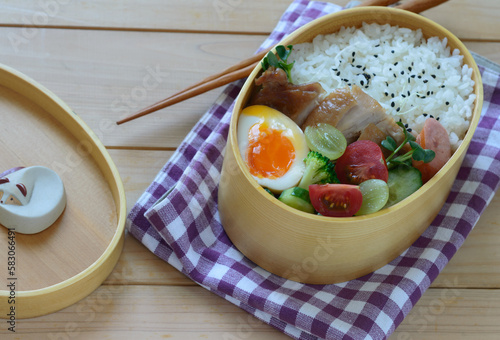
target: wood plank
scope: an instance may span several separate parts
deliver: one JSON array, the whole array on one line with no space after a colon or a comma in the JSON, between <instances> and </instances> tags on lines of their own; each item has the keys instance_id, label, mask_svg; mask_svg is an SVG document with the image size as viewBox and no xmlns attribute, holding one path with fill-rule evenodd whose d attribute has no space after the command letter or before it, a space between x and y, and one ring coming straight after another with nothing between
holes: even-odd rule
<instances>
[{"instance_id":1,"label":"wood plank","mask_svg":"<svg viewBox=\"0 0 500 340\"><path fill-rule=\"evenodd\" d=\"M141 7L133 0L127 0L117 3L111 0L88 3L79 1L47 0L36 4L30 3L23 3L13 0L3 1L3 7L0 16L0 21L3 25L83 27L123 29L174 30L232 31L251 32L270 32L290 3L290 0L263 1L223 0L205 1L201 0L179 1L172 0L162 1L151 0L141 1ZM347 0L339 1L346 4Z\"/></svg>"},{"instance_id":2,"label":"wood plank","mask_svg":"<svg viewBox=\"0 0 500 340\"><path fill-rule=\"evenodd\" d=\"M165 33L41 29L39 34L27 43L17 46L17 51L8 41L9 34L18 34L21 28L0 28L0 52L3 56L2 62L27 74L54 92L80 115L108 147L175 148L223 89L217 89L120 126L116 126L114 122L183 88L252 54L263 41L264 36L191 34ZM495 61L500 62L500 43L486 43L470 42L467 46Z\"/></svg>"},{"instance_id":3,"label":"wood plank","mask_svg":"<svg viewBox=\"0 0 500 340\"><path fill-rule=\"evenodd\" d=\"M16 335L8 334L6 327L0 328L2 338L12 339L20 337L27 340L44 338L51 339L117 339L121 340L136 339L156 339L160 338L179 339L203 338L210 339L288 339L285 335L264 324L232 304L200 287L138 286L112 286L106 285L99 288L87 298L57 313L31 319L17 320ZM390 339L448 339L452 338L469 339L497 339L500 331L500 291L461 289L429 289Z\"/></svg>"},{"instance_id":4,"label":"wood plank","mask_svg":"<svg viewBox=\"0 0 500 340\"><path fill-rule=\"evenodd\" d=\"M465 42L466 47L470 50L483 56L499 64L500 64L500 43L494 43L474 42Z\"/></svg>"},{"instance_id":5,"label":"wood plank","mask_svg":"<svg viewBox=\"0 0 500 340\"><path fill-rule=\"evenodd\" d=\"M424 15L440 24L449 30L454 34L461 39L470 40L499 40L500 36L500 22L498 19L500 11L500 3L495 0L483 0L479 1L463 0L452 0L425 12Z\"/></svg>"},{"instance_id":6,"label":"wood plank","mask_svg":"<svg viewBox=\"0 0 500 340\"><path fill-rule=\"evenodd\" d=\"M120 146L166 148L175 148L216 99L223 89L216 89L187 101L123 125L115 126L116 121L176 92L251 55L264 40L263 36L192 34L167 33L41 29L38 35L24 44L14 47L8 40L8 35L20 33L21 28L0 28L0 51L2 62L28 75L54 92L85 120L106 146Z\"/></svg>"},{"instance_id":7,"label":"wood plank","mask_svg":"<svg viewBox=\"0 0 500 340\"><path fill-rule=\"evenodd\" d=\"M481 339L497 339L500 332L500 291L496 290L468 289L453 289L429 289L420 300L390 338L396 340L410 339L417 340L431 339L435 340L454 339L470 340Z\"/></svg>"},{"instance_id":8,"label":"wood plank","mask_svg":"<svg viewBox=\"0 0 500 340\"><path fill-rule=\"evenodd\" d=\"M121 1L118 5L115 1L109 0L89 3L58 0L45 0L35 4L13 0L5 0L0 15L0 24L33 27L62 27L155 30L178 30L265 33L269 33L274 27L283 13L290 4L291 0L264 1L223 0L205 1L201 0L179 1L172 0L160 2L153 0L142 1L141 6L137 6L134 0ZM497 19L500 12L500 6L496 0L483 0L479 2L467 0L453 0L425 12L424 15L436 21L463 39L500 40L500 23ZM337 0L332 2L344 7L350 0Z\"/></svg>"},{"instance_id":9,"label":"wood plank","mask_svg":"<svg viewBox=\"0 0 500 340\"><path fill-rule=\"evenodd\" d=\"M186 276L181 273L169 264L165 262L152 253L143 245L127 232L125 239L124 249L120 258L112 273L108 277L103 284L108 285L158 285L181 286L196 286L197 284Z\"/></svg>"},{"instance_id":10,"label":"wood plank","mask_svg":"<svg viewBox=\"0 0 500 340\"><path fill-rule=\"evenodd\" d=\"M57 313L33 319L17 321L16 337L22 335L22 339L40 339L42 335L50 339L150 339L168 338L173 339L191 339L197 337L207 339L233 339L237 336L255 336L259 339L289 339L269 326L259 321L234 305L200 287L131 286L102 286L87 298ZM4 326L0 330L2 337L7 333Z\"/></svg>"},{"instance_id":11,"label":"wood plank","mask_svg":"<svg viewBox=\"0 0 500 340\"><path fill-rule=\"evenodd\" d=\"M500 231L497 213L500 209L500 196L496 195L493 199L476 226L463 245L435 281L431 287L457 287L500 288L500 254L497 247L500 242ZM106 284L135 284L172 285L194 285L191 280L157 257L130 235L127 234L123 253L114 271L106 280ZM110 150L110 154L116 163L125 185L127 200L128 211L154 178L156 174L173 152L159 151L121 150Z\"/></svg>"},{"instance_id":12,"label":"wood plank","mask_svg":"<svg viewBox=\"0 0 500 340\"><path fill-rule=\"evenodd\" d=\"M116 149L107 150L118 169L126 191L127 207L127 211L131 210L133 206L147 188L153 181L160 170L165 165L172 155L174 151L150 150Z\"/></svg>"},{"instance_id":13,"label":"wood plank","mask_svg":"<svg viewBox=\"0 0 500 340\"><path fill-rule=\"evenodd\" d=\"M124 249L120 258L113 271L105 281L104 284L126 285L139 285L143 284L156 285L166 284L169 285L196 285L194 282L185 276L170 265L157 257L131 235L128 232L125 236ZM130 211L135 203L153 180L157 174L173 153L172 151L117 150L108 150L117 167L125 187L127 203L127 211Z\"/></svg>"}]
</instances>

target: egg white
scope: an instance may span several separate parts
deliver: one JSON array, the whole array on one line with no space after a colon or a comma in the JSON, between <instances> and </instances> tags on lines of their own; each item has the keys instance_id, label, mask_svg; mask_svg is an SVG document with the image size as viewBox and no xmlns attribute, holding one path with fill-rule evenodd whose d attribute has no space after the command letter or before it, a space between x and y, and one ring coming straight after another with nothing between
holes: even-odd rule
<instances>
[{"instance_id":1,"label":"egg white","mask_svg":"<svg viewBox=\"0 0 500 340\"><path fill-rule=\"evenodd\" d=\"M251 127L257 123L265 121L271 130L283 131L283 135L289 138L295 150L295 156L289 169L283 176L274 179L268 178L263 178L251 175L260 185L267 188L276 193L279 193L284 190L293 187L297 185L302 177L305 169L304 159L307 155L309 151L303 132L295 122L282 113L269 107L261 105L254 105L246 108L242 111L238 119L237 134L239 150L244 161L247 162L247 151L249 143L248 137Z\"/></svg>"}]
</instances>

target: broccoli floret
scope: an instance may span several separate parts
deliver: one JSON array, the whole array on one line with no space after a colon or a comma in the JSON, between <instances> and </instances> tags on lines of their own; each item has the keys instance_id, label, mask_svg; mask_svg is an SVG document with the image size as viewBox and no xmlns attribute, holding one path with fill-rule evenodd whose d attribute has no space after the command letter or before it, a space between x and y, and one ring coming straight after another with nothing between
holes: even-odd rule
<instances>
[{"instance_id":1,"label":"broccoli floret","mask_svg":"<svg viewBox=\"0 0 500 340\"><path fill-rule=\"evenodd\" d=\"M310 151L304 160L305 164L305 170L302 178L298 186L304 189L308 190L309 185L314 184L339 183L339 181L334 170L334 164L326 157L319 153L315 151Z\"/></svg>"}]
</instances>

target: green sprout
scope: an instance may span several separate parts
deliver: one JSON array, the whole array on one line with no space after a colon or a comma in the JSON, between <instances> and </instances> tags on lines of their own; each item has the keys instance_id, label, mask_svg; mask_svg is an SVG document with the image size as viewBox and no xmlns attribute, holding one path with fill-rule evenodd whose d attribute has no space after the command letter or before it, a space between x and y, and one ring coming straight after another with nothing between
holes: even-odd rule
<instances>
[{"instance_id":1,"label":"green sprout","mask_svg":"<svg viewBox=\"0 0 500 340\"><path fill-rule=\"evenodd\" d=\"M286 47L282 45L278 45L275 49L276 49L277 56L271 51L267 54L265 58L263 59L261 64L264 71L268 69L270 66L283 69L287 75L289 82L292 82L290 72L295 62L289 63L286 62L292 50L293 46L289 45Z\"/></svg>"},{"instance_id":2,"label":"green sprout","mask_svg":"<svg viewBox=\"0 0 500 340\"><path fill-rule=\"evenodd\" d=\"M390 156L386 158L386 162L388 169L391 169L398 165L403 164L411 166L411 160L420 161L427 163L431 162L435 156L435 151L428 149L423 149L419 144L415 142L416 138L406 130L405 125L401 122L396 122L403 129L405 137L402 143L398 147L395 140L391 136L387 136L381 143L383 147L392 152ZM411 147L411 150L402 155L395 156L407 142L408 142Z\"/></svg>"}]
</instances>

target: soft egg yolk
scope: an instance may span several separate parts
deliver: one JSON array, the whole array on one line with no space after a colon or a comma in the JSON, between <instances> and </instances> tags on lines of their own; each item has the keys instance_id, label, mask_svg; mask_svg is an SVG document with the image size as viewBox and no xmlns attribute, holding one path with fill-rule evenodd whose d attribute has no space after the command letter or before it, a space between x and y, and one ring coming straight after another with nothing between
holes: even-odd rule
<instances>
[{"instance_id":1,"label":"soft egg yolk","mask_svg":"<svg viewBox=\"0 0 500 340\"><path fill-rule=\"evenodd\" d=\"M260 178L268 178L273 179L282 177L290 168L295 157L295 149L290 139L281 131L269 128L265 122L254 124L249 131L249 143L247 151L247 161L251 174Z\"/></svg>"}]
</instances>

